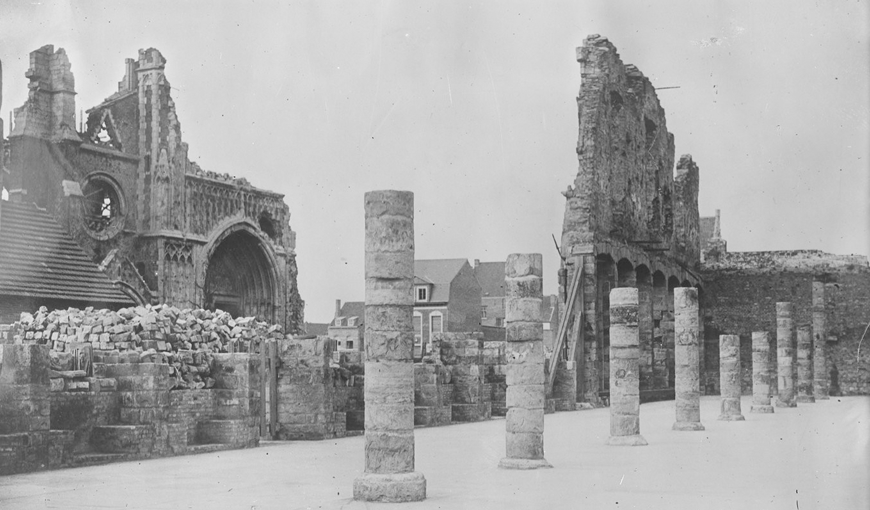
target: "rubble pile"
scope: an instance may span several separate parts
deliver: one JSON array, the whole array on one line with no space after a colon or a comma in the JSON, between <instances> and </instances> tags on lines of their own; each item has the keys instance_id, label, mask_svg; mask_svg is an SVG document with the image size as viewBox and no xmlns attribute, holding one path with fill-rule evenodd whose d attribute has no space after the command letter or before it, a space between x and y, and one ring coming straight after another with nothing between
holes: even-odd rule
<instances>
[{"instance_id":1,"label":"rubble pile","mask_svg":"<svg viewBox=\"0 0 870 510\"><path fill-rule=\"evenodd\" d=\"M252 352L252 340L273 337L284 337L281 326L258 321L254 317L234 318L227 312L201 309L182 309L166 305L149 305L121 309L117 311L88 307L83 310L74 308L50 311L43 306L34 314L22 313L19 321L10 328L15 343L33 343L50 345L52 369L59 372L66 372L73 369L75 351L90 345L93 352L93 361L107 363L169 363L174 388L183 389L211 388L215 382L211 375L212 353Z\"/></svg>"}]
</instances>

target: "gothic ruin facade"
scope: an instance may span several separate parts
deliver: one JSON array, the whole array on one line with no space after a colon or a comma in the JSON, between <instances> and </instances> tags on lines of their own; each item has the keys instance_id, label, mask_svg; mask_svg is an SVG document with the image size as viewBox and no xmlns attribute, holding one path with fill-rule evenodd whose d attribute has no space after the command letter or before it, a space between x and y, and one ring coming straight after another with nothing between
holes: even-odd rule
<instances>
[{"instance_id":1,"label":"gothic ruin facade","mask_svg":"<svg viewBox=\"0 0 870 510\"><path fill-rule=\"evenodd\" d=\"M12 202L32 203L48 211L110 278L120 282L136 301L225 310L236 316L253 316L297 332L303 322L303 303L298 292L294 234L289 225L290 212L281 194L253 187L247 180L204 170L190 160L165 71L166 60L157 49L140 50L138 58L125 60L125 73L115 93L86 112L86 122L76 130L75 80L65 51L49 45L30 53L29 98L15 113L6 145L7 173L2 180Z\"/></svg>"}]
</instances>

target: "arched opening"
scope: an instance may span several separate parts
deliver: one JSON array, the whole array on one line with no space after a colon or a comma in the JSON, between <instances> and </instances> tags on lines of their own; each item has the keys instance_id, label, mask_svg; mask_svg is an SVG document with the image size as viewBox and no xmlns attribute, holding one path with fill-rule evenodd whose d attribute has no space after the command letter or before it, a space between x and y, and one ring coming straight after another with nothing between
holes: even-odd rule
<instances>
[{"instance_id":1,"label":"arched opening","mask_svg":"<svg viewBox=\"0 0 870 510\"><path fill-rule=\"evenodd\" d=\"M665 345L664 336L668 308L667 303L668 298L667 279L661 271L656 271L653 275L653 329L652 352L652 375L653 379L652 384L654 389L667 388L667 372L666 363L667 359Z\"/></svg>"},{"instance_id":2,"label":"arched opening","mask_svg":"<svg viewBox=\"0 0 870 510\"><path fill-rule=\"evenodd\" d=\"M667 388L675 388L675 382L675 318L674 289L681 286L680 280L676 276L672 276L668 279L667 312L665 317L666 321L663 328L664 332L663 338L666 350L667 384Z\"/></svg>"},{"instance_id":3,"label":"arched opening","mask_svg":"<svg viewBox=\"0 0 870 510\"><path fill-rule=\"evenodd\" d=\"M88 232L94 237L104 240L112 237L120 231L123 225L124 205L123 196L118 185L108 176L98 173L89 176L84 184L82 191L84 196L83 205L84 221Z\"/></svg>"},{"instance_id":4,"label":"arched opening","mask_svg":"<svg viewBox=\"0 0 870 510\"><path fill-rule=\"evenodd\" d=\"M596 270L598 293L596 303L602 313L597 314L598 328L599 333L596 340L597 356L593 355L593 359L598 358L598 379L599 391L604 392L609 391L609 385L610 339L609 335L610 325L610 300L609 296L611 289L615 287L617 282L616 265L612 257L605 254L599 254L596 259Z\"/></svg>"},{"instance_id":5,"label":"arched opening","mask_svg":"<svg viewBox=\"0 0 870 510\"><path fill-rule=\"evenodd\" d=\"M638 332L640 352L639 366L640 379L639 384L641 390L648 390L653 388L652 383L652 344L654 328L653 323L653 281L651 272L646 265L639 265L636 269L636 286L638 290Z\"/></svg>"},{"instance_id":6,"label":"arched opening","mask_svg":"<svg viewBox=\"0 0 870 510\"><path fill-rule=\"evenodd\" d=\"M253 316L260 320L274 322L276 286L272 264L263 247L262 241L246 230L237 230L228 235L216 246L209 260L206 272L204 306L210 310L218 309L226 311L236 317L243 316Z\"/></svg>"},{"instance_id":7,"label":"arched opening","mask_svg":"<svg viewBox=\"0 0 870 510\"><path fill-rule=\"evenodd\" d=\"M636 275L632 264L629 260L622 258L617 264L617 281L618 287L635 287L636 283Z\"/></svg>"}]
</instances>

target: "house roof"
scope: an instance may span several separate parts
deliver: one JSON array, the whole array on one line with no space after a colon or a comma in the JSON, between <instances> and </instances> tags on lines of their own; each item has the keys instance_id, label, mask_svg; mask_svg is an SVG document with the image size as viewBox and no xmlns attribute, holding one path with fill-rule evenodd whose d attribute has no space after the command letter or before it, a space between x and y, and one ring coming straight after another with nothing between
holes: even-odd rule
<instances>
[{"instance_id":1,"label":"house roof","mask_svg":"<svg viewBox=\"0 0 870 510\"><path fill-rule=\"evenodd\" d=\"M118 289L49 213L31 204L0 201L0 294L18 296L70 300L106 304L133 304L132 300Z\"/></svg>"},{"instance_id":2,"label":"house roof","mask_svg":"<svg viewBox=\"0 0 870 510\"><path fill-rule=\"evenodd\" d=\"M428 260L415 260L415 266L414 271L416 284L420 280L433 285L432 292L429 301L435 303L445 303L449 300L450 284L462 268L467 263L467 259L432 259Z\"/></svg>"},{"instance_id":3,"label":"house roof","mask_svg":"<svg viewBox=\"0 0 870 510\"><path fill-rule=\"evenodd\" d=\"M505 297L504 283L505 279L505 262L483 262L478 264L474 268L474 275L481 287L483 297Z\"/></svg>"},{"instance_id":4,"label":"house roof","mask_svg":"<svg viewBox=\"0 0 870 510\"><path fill-rule=\"evenodd\" d=\"M340 311L339 317L358 317L362 320L359 321L360 325L365 315L365 302L346 302L342 304Z\"/></svg>"},{"instance_id":5,"label":"house roof","mask_svg":"<svg viewBox=\"0 0 870 510\"><path fill-rule=\"evenodd\" d=\"M325 323L311 323L305 322L303 330L309 335L328 335L328 330L329 324Z\"/></svg>"}]
</instances>

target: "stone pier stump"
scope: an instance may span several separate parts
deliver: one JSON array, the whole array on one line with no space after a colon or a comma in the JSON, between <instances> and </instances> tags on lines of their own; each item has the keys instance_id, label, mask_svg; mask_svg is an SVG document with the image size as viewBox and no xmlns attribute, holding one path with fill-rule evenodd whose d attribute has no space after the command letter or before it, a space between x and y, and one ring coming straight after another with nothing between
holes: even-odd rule
<instances>
[{"instance_id":1,"label":"stone pier stump","mask_svg":"<svg viewBox=\"0 0 870 510\"><path fill-rule=\"evenodd\" d=\"M792 316L792 302L776 302L777 339L777 355L778 367L777 380L778 394L775 407L796 407L796 403L794 387L794 373L793 356L795 332Z\"/></svg>"},{"instance_id":2,"label":"stone pier stump","mask_svg":"<svg viewBox=\"0 0 870 510\"><path fill-rule=\"evenodd\" d=\"M606 445L625 446L636 446L649 444L640 434L639 410L640 406L639 373L638 294L637 288L617 288L610 291L610 434Z\"/></svg>"},{"instance_id":3,"label":"stone pier stump","mask_svg":"<svg viewBox=\"0 0 870 510\"><path fill-rule=\"evenodd\" d=\"M413 192L385 190L368 192L365 196L365 346L366 353L364 398L365 402L365 473L354 481L354 499L366 501L399 502L424 500L426 496L426 480L421 473L415 472L414 413L414 367L412 353L414 338L412 319L414 299L413 291L414 241Z\"/></svg>"},{"instance_id":4,"label":"stone pier stump","mask_svg":"<svg viewBox=\"0 0 870 510\"><path fill-rule=\"evenodd\" d=\"M506 359L507 363L506 378L506 457L499 462L499 467L509 469L532 469L552 467L544 458L543 438L545 401L546 397L543 340L543 330L541 309L543 292L542 279L542 256L538 254L510 254L507 259L505 269L505 279Z\"/></svg>"},{"instance_id":5,"label":"stone pier stump","mask_svg":"<svg viewBox=\"0 0 870 510\"><path fill-rule=\"evenodd\" d=\"M740 348L740 337L736 335L720 335L720 384L721 404L719 420L728 421L741 421L745 419L741 412L741 368L739 352Z\"/></svg>"},{"instance_id":6,"label":"stone pier stump","mask_svg":"<svg viewBox=\"0 0 870 510\"><path fill-rule=\"evenodd\" d=\"M676 421L673 426L673 430L682 431L701 431L705 429L700 420L700 389L699 380L700 374L699 351L699 314L698 293L697 289L688 287L679 287L674 289L675 315L675 389Z\"/></svg>"},{"instance_id":7,"label":"stone pier stump","mask_svg":"<svg viewBox=\"0 0 870 510\"><path fill-rule=\"evenodd\" d=\"M752 339L753 400L750 410L751 413L773 413L775 408L771 405L770 392L770 370L769 366L770 352L770 336L768 332L752 332Z\"/></svg>"},{"instance_id":8,"label":"stone pier stump","mask_svg":"<svg viewBox=\"0 0 870 510\"><path fill-rule=\"evenodd\" d=\"M798 327L797 336L797 376L798 380L797 387L797 395L796 400L800 403L814 403L815 399L813 395L813 346L812 333L810 325Z\"/></svg>"},{"instance_id":9,"label":"stone pier stump","mask_svg":"<svg viewBox=\"0 0 870 510\"><path fill-rule=\"evenodd\" d=\"M825 300L825 283L821 281L813 281L812 288L812 318L813 340L813 390L815 399L829 399L828 378L826 363L826 340L827 336L826 327Z\"/></svg>"}]
</instances>

